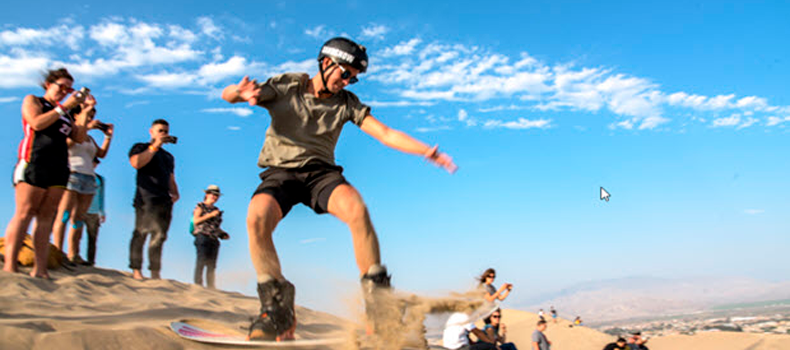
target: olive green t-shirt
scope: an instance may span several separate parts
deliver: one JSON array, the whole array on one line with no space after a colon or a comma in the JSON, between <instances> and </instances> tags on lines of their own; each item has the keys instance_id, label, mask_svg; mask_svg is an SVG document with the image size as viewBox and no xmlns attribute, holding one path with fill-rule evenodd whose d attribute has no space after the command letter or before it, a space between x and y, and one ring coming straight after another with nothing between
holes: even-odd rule
<instances>
[{"instance_id":1,"label":"olive green t-shirt","mask_svg":"<svg viewBox=\"0 0 790 350\"><path fill-rule=\"evenodd\" d=\"M364 118L370 114L370 107L361 103L356 95L346 90L342 90L329 98L320 99L307 92L309 76L303 73L287 73L273 77L259 85L261 89L257 104L267 109L271 117L271 123L266 132L264 143L258 159L258 166L263 168L268 167L299 168L311 161L316 160L335 166L334 150L344 124L349 121L360 126Z\"/></svg>"}]
</instances>

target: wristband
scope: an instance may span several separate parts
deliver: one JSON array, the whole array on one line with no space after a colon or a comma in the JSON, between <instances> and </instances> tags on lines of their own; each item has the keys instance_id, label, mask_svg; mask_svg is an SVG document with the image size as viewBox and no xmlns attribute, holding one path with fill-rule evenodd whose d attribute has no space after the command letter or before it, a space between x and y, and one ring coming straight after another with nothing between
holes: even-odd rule
<instances>
[{"instance_id":1,"label":"wristband","mask_svg":"<svg viewBox=\"0 0 790 350\"><path fill-rule=\"evenodd\" d=\"M150 145L148 149L152 152L157 152L158 150L158 148L152 145Z\"/></svg>"},{"instance_id":2,"label":"wristband","mask_svg":"<svg viewBox=\"0 0 790 350\"><path fill-rule=\"evenodd\" d=\"M60 105L59 105L54 108L54 110L61 116L65 116L66 114L66 113Z\"/></svg>"}]
</instances>

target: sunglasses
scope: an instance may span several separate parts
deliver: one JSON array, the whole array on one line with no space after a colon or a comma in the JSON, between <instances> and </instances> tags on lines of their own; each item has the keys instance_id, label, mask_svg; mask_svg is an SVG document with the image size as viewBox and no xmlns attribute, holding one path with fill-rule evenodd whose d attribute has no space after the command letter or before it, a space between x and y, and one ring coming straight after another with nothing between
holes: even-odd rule
<instances>
[{"instance_id":1,"label":"sunglasses","mask_svg":"<svg viewBox=\"0 0 790 350\"><path fill-rule=\"evenodd\" d=\"M493 318L498 319L502 317L499 315L494 315L490 317Z\"/></svg>"},{"instance_id":2,"label":"sunglasses","mask_svg":"<svg viewBox=\"0 0 790 350\"><path fill-rule=\"evenodd\" d=\"M352 73L340 64L333 60L332 60L337 66L341 71L341 79L345 80L349 80L349 86L358 82L358 78L356 76L352 77L351 75Z\"/></svg>"},{"instance_id":3,"label":"sunglasses","mask_svg":"<svg viewBox=\"0 0 790 350\"><path fill-rule=\"evenodd\" d=\"M493 275L488 275L487 278L491 278L493 279L497 276Z\"/></svg>"},{"instance_id":4,"label":"sunglasses","mask_svg":"<svg viewBox=\"0 0 790 350\"><path fill-rule=\"evenodd\" d=\"M56 85L57 85L61 91L62 91L66 93L71 93L75 90L73 88L64 84L63 84L56 82L52 83Z\"/></svg>"}]
</instances>

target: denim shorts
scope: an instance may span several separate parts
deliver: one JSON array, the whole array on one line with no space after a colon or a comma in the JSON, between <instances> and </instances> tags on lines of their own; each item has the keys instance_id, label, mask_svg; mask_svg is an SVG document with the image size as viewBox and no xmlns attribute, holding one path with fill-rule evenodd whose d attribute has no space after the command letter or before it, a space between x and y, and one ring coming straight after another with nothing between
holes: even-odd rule
<instances>
[{"instance_id":1,"label":"denim shorts","mask_svg":"<svg viewBox=\"0 0 790 350\"><path fill-rule=\"evenodd\" d=\"M97 189L96 179L94 175L89 175L80 173L72 172L69 177L67 185L67 190L75 191L81 194L95 194Z\"/></svg>"}]
</instances>

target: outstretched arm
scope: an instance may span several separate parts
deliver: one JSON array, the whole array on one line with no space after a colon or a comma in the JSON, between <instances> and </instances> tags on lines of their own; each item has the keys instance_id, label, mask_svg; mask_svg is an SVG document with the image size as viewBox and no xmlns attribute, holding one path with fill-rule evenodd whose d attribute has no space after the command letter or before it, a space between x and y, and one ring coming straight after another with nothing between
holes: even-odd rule
<instances>
[{"instance_id":1,"label":"outstretched arm","mask_svg":"<svg viewBox=\"0 0 790 350\"><path fill-rule=\"evenodd\" d=\"M222 97L225 101L233 104L243 102L248 102L252 107L258 103L258 99L260 92L260 88L255 80L250 81L248 76L246 76L237 84L229 85L223 90Z\"/></svg>"},{"instance_id":2,"label":"outstretched arm","mask_svg":"<svg viewBox=\"0 0 790 350\"><path fill-rule=\"evenodd\" d=\"M406 153L424 156L428 160L438 166L442 167L452 174L459 168L453 163L452 158L448 155L438 151L438 145L431 147L398 130L392 129L382 123L371 115L368 115L363 121L360 127L362 131L376 139L385 145Z\"/></svg>"}]
</instances>

